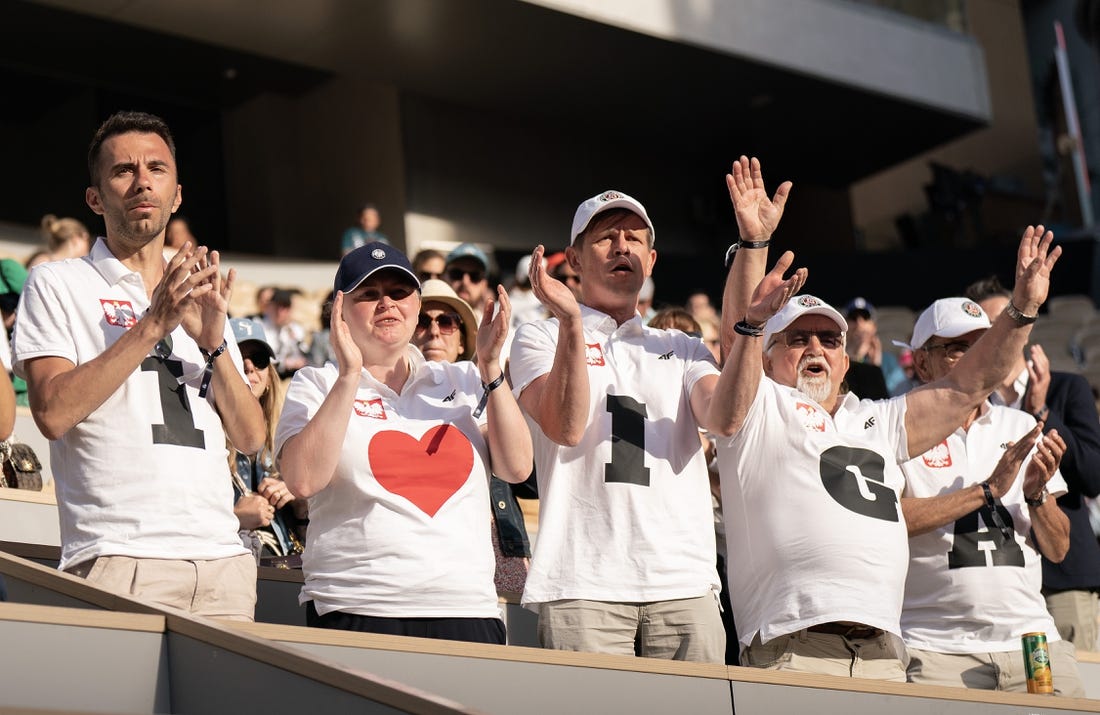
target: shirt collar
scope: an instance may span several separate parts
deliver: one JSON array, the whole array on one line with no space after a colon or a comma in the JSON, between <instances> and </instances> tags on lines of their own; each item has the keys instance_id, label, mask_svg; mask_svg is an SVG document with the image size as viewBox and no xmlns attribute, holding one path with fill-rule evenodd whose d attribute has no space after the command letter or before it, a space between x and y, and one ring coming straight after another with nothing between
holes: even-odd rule
<instances>
[{"instance_id":1,"label":"shirt collar","mask_svg":"<svg viewBox=\"0 0 1100 715\"><path fill-rule=\"evenodd\" d=\"M640 315L636 312L632 318L620 325L609 315L586 305L580 304L583 327L587 332L601 334L608 337L617 332L623 335L637 335L642 333L644 327Z\"/></svg>"},{"instance_id":2,"label":"shirt collar","mask_svg":"<svg viewBox=\"0 0 1100 715\"><path fill-rule=\"evenodd\" d=\"M104 237L99 237L93 245L86 260L90 261L95 270L100 273L109 285L116 285L126 277L137 273L123 264L110 250Z\"/></svg>"}]
</instances>

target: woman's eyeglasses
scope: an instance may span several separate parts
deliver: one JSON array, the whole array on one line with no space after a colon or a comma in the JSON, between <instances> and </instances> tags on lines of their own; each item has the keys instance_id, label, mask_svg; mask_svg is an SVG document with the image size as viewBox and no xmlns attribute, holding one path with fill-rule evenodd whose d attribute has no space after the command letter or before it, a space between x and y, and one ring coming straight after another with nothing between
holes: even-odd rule
<instances>
[{"instance_id":1,"label":"woman's eyeglasses","mask_svg":"<svg viewBox=\"0 0 1100 715\"><path fill-rule=\"evenodd\" d=\"M429 331L433 322L438 325L440 333L444 335L449 335L462 328L462 322L459 316L453 313L444 313L434 317L424 313L421 313L418 318L417 331Z\"/></svg>"},{"instance_id":2,"label":"woman's eyeglasses","mask_svg":"<svg viewBox=\"0 0 1100 715\"><path fill-rule=\"evenodd\" d=\"M422 282L432 279L441 279L444 277L444 273L440 272L420 271L417 274L418 279Z\"/></svg>"}]
</instances>

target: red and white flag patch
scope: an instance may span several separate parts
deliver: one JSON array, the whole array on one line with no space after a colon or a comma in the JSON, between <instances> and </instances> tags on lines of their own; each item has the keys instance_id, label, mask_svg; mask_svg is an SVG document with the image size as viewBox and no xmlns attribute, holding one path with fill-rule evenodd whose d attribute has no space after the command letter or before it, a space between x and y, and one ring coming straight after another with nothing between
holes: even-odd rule
<instances>
[{"instance_id":1,"label":"red and white flag patch","mask_svg":"<svg viewBox=\"0 0 1100 715\"><path fill-rule=\"evenodd\" d=\"M131 303L125 300L120 300L100 299L101 306L107 323L114 326L126 328L131 328L136 324L137 320L136 315Z\"/></svg>"},{"instance_id":2,"label":"red and white flag patch","mask_svg":"<svg viewBox=\"0 0 1100 715\"><path fill-rule=\"evenodd\" d=\"M952 460L946 440L926 452L922 456L923 461L926 466L932 468L946 468L952 466Z\"/></svg>"},{"instance_id":3,"label":"red and white flag patch","mask_svg":"<svg viewBox=\"0 0 1100 715\"><path fill-rule=\"evenodd\" d=\"M353 405L355 413L362 417L368 417L383 420L388 420L384 407L383 402L379 397L371 400L355 399Z\"/></svg>"},{"instance_id":4,"label":"red and white flag patch","mask_svg":"<svg viewBox=\"0 0 1100 715\"><path fill-rule=\"evenodd\" d=\"M825 416L815 407L809 403L797 402L796 409L806 429L820 432L824 432L826 425Z\"/></svg>"},{"instance_id":5,"label":"red and white flag patch","mask_svg":"<svg viewBox=\"0 0 1100 715\"><path fill-rule=\"evenodd\" d=\"M586 363L590 366L605 366L605 361L600 344L596 343L597 344L586 344L585 349Z\"/></svg>"}]
</instances>

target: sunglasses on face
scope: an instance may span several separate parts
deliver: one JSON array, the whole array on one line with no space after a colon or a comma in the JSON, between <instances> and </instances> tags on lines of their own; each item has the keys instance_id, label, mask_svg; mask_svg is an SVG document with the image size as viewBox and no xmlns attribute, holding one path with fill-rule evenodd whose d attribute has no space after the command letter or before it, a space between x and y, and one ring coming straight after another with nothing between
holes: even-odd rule
<instances>
[{"instance_id":1,"label":"sunglasses on face","mask_svg":"<svg viewBox=\"0 0 1100 715\"><path fill-rule=\"evenodd\" d=\"M432 279L442 279L445 273L439 272L419 271L417 274L418 279L422 282Z\"/></svg>"},{"instance_id":2,"label":"sunglasses on face","mask_svg":"<svg viewBox=\"0 0 1100 715\"><path fill-rule=\"evenodd\" d=\"M805 349L810 343L811 338L816 336L822 347L829 350L836 349L844 345L844 333L840 331L828 330L819 331L799 330L797 331L786 331L776 334L773 339L772 344L781 343L792 349Z\"/></svg>"},{"instance_id":3,"label":"sunglasses on face","mask_svg":"<svg viewBox=\"0 0 1100 715\"><path fill-rule=\"evenodd\" d=\"M462 322L457 314L449 313L444 313L434 317L424 313L421 313L418 318L417 331L429 331L433 322L438 325L440 333L444 335L449 335L462 328Z\"/></svg>"},{"instance_id":4,"label":"sunglasses on face","mask_svg":"<svg viewBox=\"0 0 1100 715\"><path fill-rule=\"evenodd\" d=\"M451 268L446 271L447 278L452 282L461 282L464 277L468 276L471 283L478 283L485 279L485 272L478 269L471 270L459 268Z\"/></svg>"},{"instance_id":5,"label":"sunglasses on face","mask_svg":"<svg viewBox=\"0 0 1100 715\"><path fill-rule=\"evenodd\" d=\"M242 359L249 361L259 370L267 369L271 362L271 356L265 352L248 353L246 352L242 354Z\"/></svg>"}]
</instances>

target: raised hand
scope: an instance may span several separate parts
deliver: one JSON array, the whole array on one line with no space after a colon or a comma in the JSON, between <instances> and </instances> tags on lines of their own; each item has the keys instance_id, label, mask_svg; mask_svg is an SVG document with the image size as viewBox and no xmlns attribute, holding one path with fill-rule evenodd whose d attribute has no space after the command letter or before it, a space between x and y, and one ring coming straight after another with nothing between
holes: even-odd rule
<instances>
[{"instance_id":1,"label":"raised hand","mask_svg":"<svg viewBox=\"0 0 1100 715\"><path fill-rule=\"evenodd\" d=\"M1040 306L1045 302L1048 294L1051 270L1062 253L1061 246L1051 247L1053 233L1039 225L1034 227L1029 226L1025 229L1019 245L1012 302L1016 309L1028 315L1036 315Z\"/></svg>"},{"instance_id":2,"label":"raised hand","mask_svg":"<svg viewBox=\"0 0 1100 715\"><path fill-rule=\"evenodd\" d=\"M783 275L793 263L794 253L786 250L779 258L772 270L768 272L757 286L752 295L745 320L752 325L763 325L783 307L803 286L808 276L808 268L799 268L788 278L784 279Z\"/></svg>"},{"instance_id":3,"label":"raised hand","mask_svg":"<svg viewBox=\"0 0 1100 715\"><path fill-rule=\"evenodd\" d=\"M169 334L186 319L190 319L189 313L194 309L194 302L215 288L209 281L212 272L216 271L216 266L199 267L206 253L205 246L193 251L188 241L170 260L161 279L155 287L150 298L150 305L144 319L152 320L161 336ZM221 344L220 336L213 348Z\"/></svg>"},{"instance_id":4,"label":"raised hand","mask_svg":"<svg viewBox=\"0 0 1100 715\"><path fill-rule=\"evenodd\" d=\"M995 467L993 472L987 481L991 492L995 498L1001 498L1007 493L1019 473L1021 465L1033 448L1041 433L1041 424L1038 424L1016 442L1010 442Z\"/></svg>"},{"instance_id":5,"label":"raised hand","mask_svg":"<svg viewBox=\"0 0 1100 715\"><path fill-rule=\"evenodd\" d=\"M1065 443L1056 430L1052 429L1039 440L1025 473L1023 488L1023 494L1028 498L1035 498L1045 486L1058 467L1066 449ZM1037 426L1041 428L1042 422Z\"/></svg>"},{"instance_id":6,"label":"raised hand","mask_svg":"<svg viewBox=\"0 0 1100 715\"><path fill-rule=\"evenodd\" d=\"M792 185L790 181L783 182L777 189L773 198L769 199L764 184L759 161L755 158L750 159L743 155L733 163L731 173L726 175L726 181L738 225L741 241L768 241L775 230L781 218Z\"/></svg>"},{"instance_id":7,"label":"raised hand","mask_svg":"<svg viewBox=\"0 0 1100 715\"><path fill-rule=\"evenodd\" d=\"M478 365L487 368L498 363L500 354L507 337L510 323L511 307L507 293L502 286L498 285L496 302L500 307L498 311L494 311L496 306L493 298L487 300L477 334L477 347Z\"/></svg>"},{"instance_id":8,"label":"raised hand","mask_svg":"<svg viewBox=\"0 0 1100 715\"><path fill-rule=\"evenodd\" d=\"M182 323L185 330L197 343L203 349L212 352L218 348L224 339L224 328L233 285L236 277L235 270L231 269L227 277L223 278L220 272L220 256L218 251L206 252L204 247L197 263L193 276L204 276L197 285L207 285L210 289L197 295L192 290L192 299L185 311Z\"/></svg>"},{"instance_id":9,"label":"raised hand","mask_svg":"<svg viewBox=\"0 0 1100 715\"><path fill-rule=\"evenodd\" d=\"M340 376L354 376L357 380L363 368L363 359L361 351L354 341L349 328L343 316L343 302L345 298L343 291L337 291L334 297L330 323L330 331L329 338L338 367Z\"/></svg>"},{"instance_id":10,"label":"raised hand","mask_svg":"<svg viewBox=\"0 0 1100 715\"><path fill-rule=\"evenodd\" d=\"M530 282L534 294L547 309L553 317L563 320L570 318L580 318L580 307L575 297L570 289L558 280L550 276L546 270L543 259L545 248L540 244L534 250L529 271Z\"/></svg>"}]
</instances>

